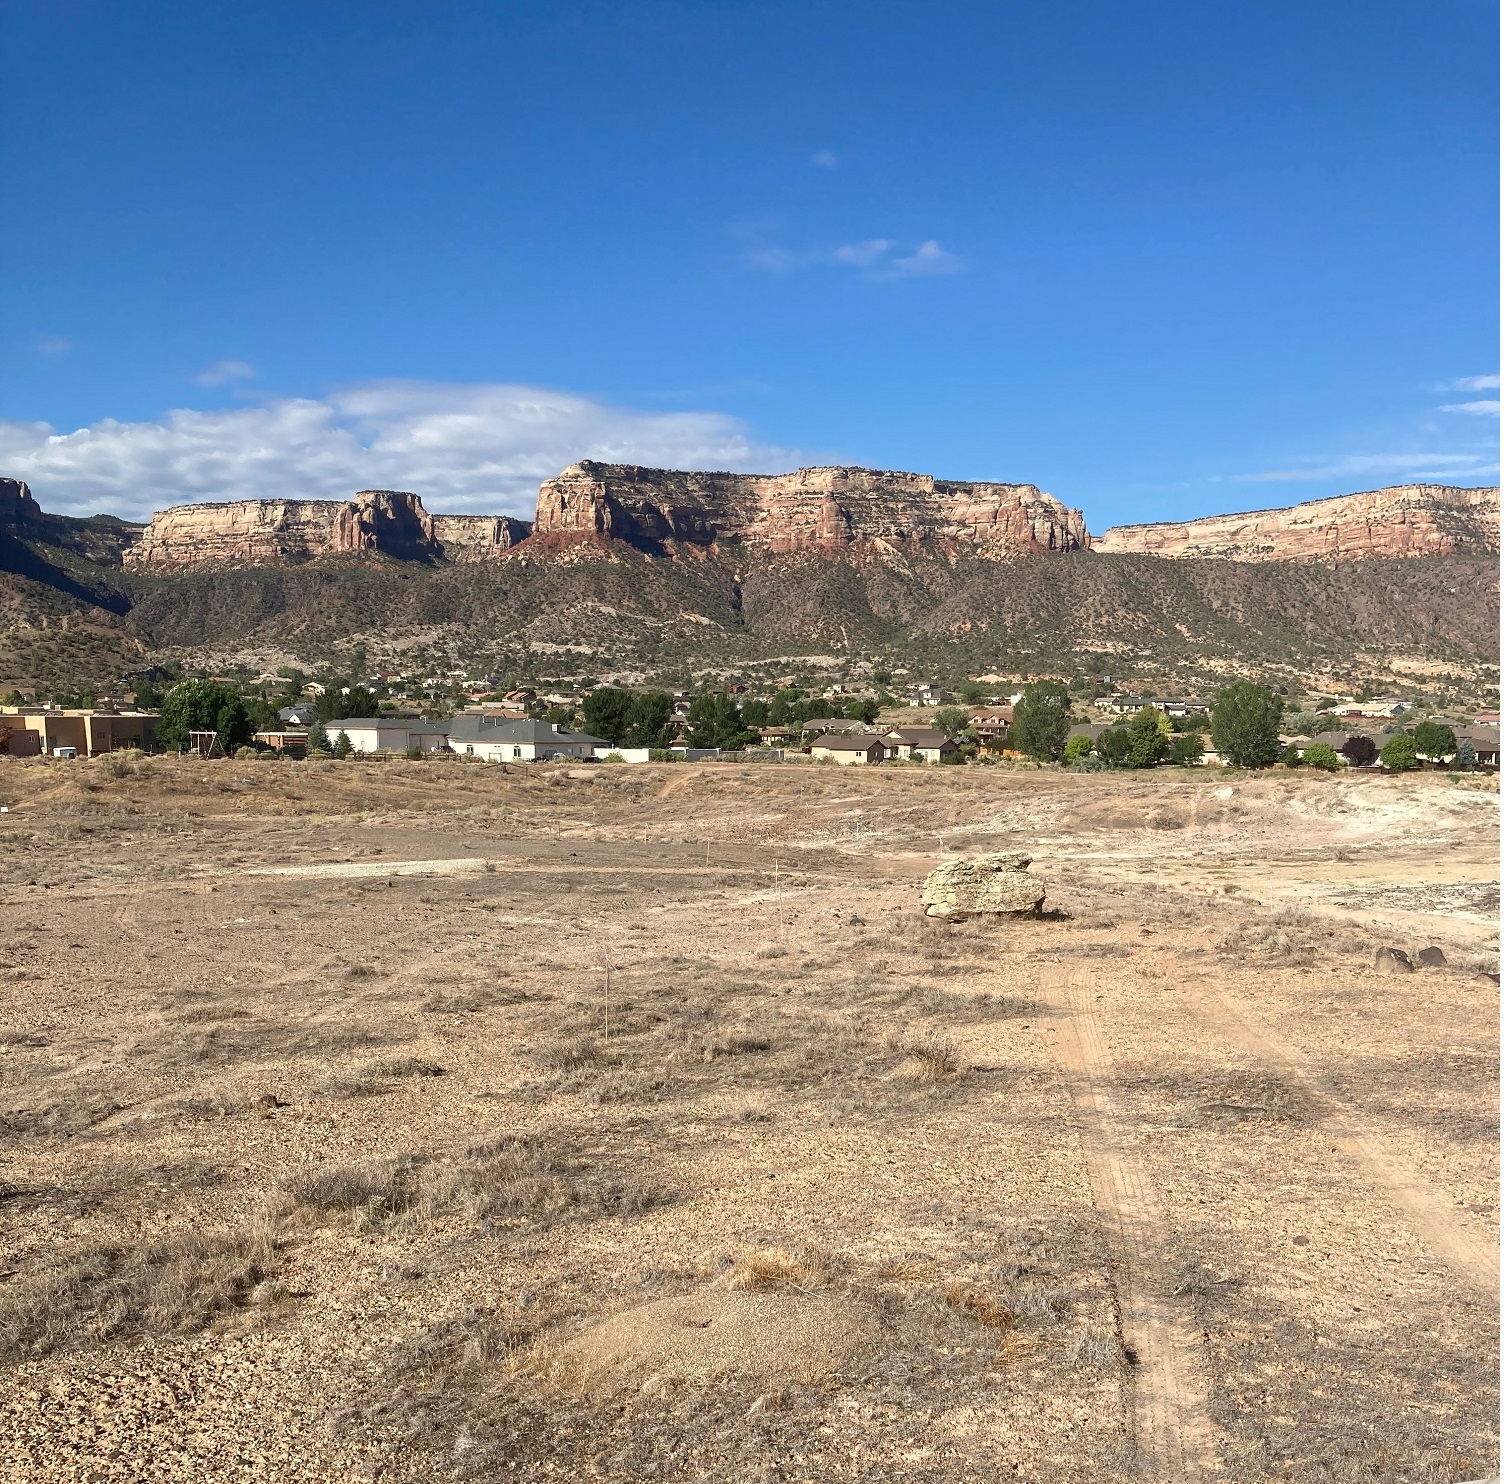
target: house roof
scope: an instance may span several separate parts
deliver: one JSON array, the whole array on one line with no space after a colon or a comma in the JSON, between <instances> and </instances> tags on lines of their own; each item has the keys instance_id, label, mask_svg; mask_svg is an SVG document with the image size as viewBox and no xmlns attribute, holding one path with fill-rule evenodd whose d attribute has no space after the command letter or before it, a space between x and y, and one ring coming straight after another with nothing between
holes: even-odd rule
<instances>
[{"instance_id":1,"label":"house roof","mask_svg":"<svg viewBox=\"0 0 1504 1484\"><path fill-rule=\"evenodd\" d=\"M800 729L804 732L822 733L861 733L866 723L849 718L831 717L829 718L812 718L804 723Z\"/></svg>"},{"instance_id":2,"label":"house roof","mask_svg":"<svg viewBox=\"0 0 1504 1484\"><path fill-rule=\"evenodd\" d=\"M886 744L884 738L869 734L847 735L827 735L817 741L812 745L829 750L869 752L874 745L881 747L886 753Z\"/></svg>"},{"instance_id":3,"label":"house roof","mask_svg":"<svg viewBox=\"0 0 1504 1484\"><path fill-rule=\"evenodd\" d=\"M894 728L885 734L887 739L900 741L905 745L924 748L932 748L939 747L952 740L946 733L937 728L920 728Z\"/></svg>"},{"instance_id":4,"label":"house roof","mask_svg":"<svg viewBox=\"0 0 1504 1484\"><path fill-rule=\"evenodd\" d=\"M533 719L517 720L470 714L457 717L447 727L450 741L498 743L539 747L551 745L586 745L607 749L612 745L606 740L586 734L556 727L544 721Z\"/></svg>"},{"instance_id":5,"label":"house roof","mask_svg":"<svg viewBox=\"0 0 1504 1484\"><path fill-rule=\"evenodd\" d=\"M413 717L366 717L331 719L323 724L326 731L332 735L352 729L368 730L375 729L404 729L410 732L414 731L445 734L450 730L451 722L443 720L431 720Z\"/></svg>"}]
</instances>

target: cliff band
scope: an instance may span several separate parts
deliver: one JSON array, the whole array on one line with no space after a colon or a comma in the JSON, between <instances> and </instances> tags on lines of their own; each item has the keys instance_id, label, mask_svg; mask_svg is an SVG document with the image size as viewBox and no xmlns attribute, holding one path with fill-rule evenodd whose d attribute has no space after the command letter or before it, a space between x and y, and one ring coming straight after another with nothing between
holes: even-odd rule
<instances>
[{"instance_id":1,"label":"cliff band","mask_svg":"<svg viewBox=\"0 0 1504 1484\"><path fill-rule=\"evenodd\" d=\"M338 554L381 553L402 560L463 562L485 560L502 554L528 534L528 523L495 516L429 515L417 494L399 491L367 490L346 501L306 500L257 500L181 506L155 513L140 539L124 551L122 561L129 569L164 569L211 564L229 567L289 565Z\"/></svg>"},{"instance_id":2,"label":"cliff band","mask_svg":"<svg viewBox=\"0 0 1504 1484\"><path fill-rule=\"evenodd\" d=\"M1204 518L1184 523L1163 523L1110 528L1094 545L1100 554L1145 554L1171 558L1208 558L1248 562L1283 560L1343 560L1444 555L1496 555L1499 551L1499 488L1464 488L1435 485L1405 485L1304 503L1291 507Z\"/></svg>"},{"instance_id":3,"label":"cliff band","mask_svg":"<svg viewBox=\"0 0 1504 1484\"><path fill-rule=\"evenodd\" d=\"M868 543L902 546L937 542L998 552L1061 552L1088 548L1092 544L1081 514L1031 485L945 481L926 475L845 467L807 468L781 475L683 472L587 462L575 464L541 486L534 526L534 538L601 537L659 553L675 542L698 546L738 544L779 554L807 550L832 552Z\"/></svg>"}]
</instances>

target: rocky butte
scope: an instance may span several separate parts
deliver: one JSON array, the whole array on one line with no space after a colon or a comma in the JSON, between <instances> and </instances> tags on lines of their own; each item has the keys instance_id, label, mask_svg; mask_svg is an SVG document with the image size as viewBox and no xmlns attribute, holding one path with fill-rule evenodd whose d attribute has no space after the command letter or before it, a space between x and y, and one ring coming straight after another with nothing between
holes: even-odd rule
<instances>
[{"instance_id":1,"label":"rocky butte","mask_svg":"<svg viewBox=\"0 0 1504 1484\"><path fill-rule=\"evenodd\" d=\"M539 544L582 538L616 539L654 553L678 544L705 547L735 544L779 554L806 550L831 553L862 546L908 547L923 544L997 552L1062 552L1088 548L1092 544L1081 514L1031 485L945 481L927 475L846 467L805 468L783 475L682 472L585 461L572 466L540 487L533 536Z\"/></svg>"},{"instance_id":2,"label":"rocky butte","mask_svg":"<svg viewBox=\"0 0 1504 1484\"><path fill-rule=\"evenodd\" d=\"M1497 555L1499 551L1499 489L1495 487L1464 488L1435 485L1405 485L1304 503L1290 507L1204 518L1183 523L1161 523L1110 528L1094 545L1103 554L1135 553L1171 558L1210 558L1243 562L1344 560L1449 555Z\"/></svg>"},{"instance_id":3,"label":"rocky butte","mask_svg":"<svg viewBox=\"0 0 1504 1484\"><path fill-rule=\"evenodd\" d=\"M416 493L368 489L345 501L280 499L180 506L156 513L139 539L122 553L124 566L134 569L169 569L210 564L224 566L270 566L291 565L340 554L380 553L402 560L463 562L485 560L503 554L528 534L528 523L504 517L428 514Z\"/></svg>"}]
</instances>

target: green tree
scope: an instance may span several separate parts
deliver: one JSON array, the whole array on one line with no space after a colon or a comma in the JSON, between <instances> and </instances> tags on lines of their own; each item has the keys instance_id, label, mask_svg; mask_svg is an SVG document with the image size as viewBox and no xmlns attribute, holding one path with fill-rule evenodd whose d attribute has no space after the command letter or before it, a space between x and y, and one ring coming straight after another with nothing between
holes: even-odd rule
<instances>
[{"instance_id":1,"label":"green tree","mask_svg":"<svg viewBox=\"0 0 1504 1484\"><path fill-rule=\"evenodd\" d=\"M1128 767L1139 769L1157 766L1165 757L1169 749L1168 721L1157 708L1146 705L1135 714L1128 726L1130 745L1125 761Z\"/></svg>"},{"instance_id":2,"label":"green tree","mask_svg":"<svg viewBox=\"0 0 1504 1484\"><path fill-rule=\"evenodd\" d=\"M632 691L608 687L601 687L591 692L583 703L583 727L586 732L616 745L623 745L628 723L628 717L634 698Z\"/></svg>"},{"instance_id":3,"label":"green tree","mask_svg":"<svg viewBox=\"0 0 1504 1484\"><path fill-rule=\"evenodd\" d=\"M785 693L780 692L774 698L769 708L768 715L768 724L774 726L786 726L792 721L791 700Z\"/></svg>"},{"instance_id":4,"label":"green tree","mask_svg":"<svg viewBox=\"0 0 1504 1484\"><path fill-rule=\"evenodd\" d=\"M573 729L576 717L575 707L566 705L556 705L548 707L544 712L541 719L563 730Z\"/></svg>"},{"instance_id":5,"label":"green tree","mask_svg":"<svg viewBox=\"0 0 1504 1484\"><path fill-rule=\"evenodd\" d=\"M627 713L624 733L620 740L622 745L638 748L666 748L672 739L673 701L668 693L659 691L635 692Z\"/></svg>"},{"instance_id":6,"label":"green tree","mask_svg":"<svg viewBox=\"0 0 1504 1484\"><path fill-rule=\"evenodd\" d=\"M952 706L938 708L934 718L935 726L953 740L967 727L967 715L962 709Z\"/></svg>"},{"instance_id":7,"label":"green tree","mask_svg":"<svg viewBox=\"0 0 1504 1484\"><path fill-rule=\"evenodd\" d=\"M179 751L187 749L192 731L215 731L221 747L227 754L250 741L252 727L243 699L234 688L208 680L189 680L178 685L164 698L157 728L157 741L166 750Z\"/></svg>"},{"instance_id":8,"label":"green tree","mask_svg":"<svg viewBox=\"0 0 1504 1484\"><path fill-rule=\"evenodd\" d=\"M1210 716L1212 741L1224 759L1238 767L1261 768L1271 765L1279 754L1279 735L1283 714L1281 699L1268 688L1249 681L1237 681L1219 691Z\"/></svg>"},{"instance_id":9,"label":"green tree","mask_svg":"<svg viewBox=\"0 0 1504 1484\"><path fill-rule=\"evenodd\" d=\"M982 685L976 682L969 682L960 687L960 696L965 705L974 707L982 704L987 699L987 691Z\"/></svg>"},{"instance_id":10,"label":"green tree","mask_svg":"<svg viewBox=\"0 0 1504 1484\"><path fill-rule=\"evenodd\" d=\"M1293 742L1284 749L1279 758L1279 762L1288 767L1297 767L1303 765L1304 759L1300 748Z\"/></svg>"},{"instance_id":11,"label":"green tree","mask_svg":"<svg viewBox=\"0 0 1504 1484\"><path fill-rule=\"evenodd\" d=\"M1071 723L1069 691L1065 685L1056 681L1035 681L1026 686L1016 706L1008 738L1013 748L1044 761L1062 757Z\"/></svg>"},{"instance_id":12,"label":"green tree","mask_svg":"<svg viewBox=\"0 0 1504 1484\"><path fill-rule=\"evenodd\" d=\"M316 720L308 731L307 750L310 755L317 754L328 754L330 750L330 742L326 731L322 723Z\"/></svg>"},{"instance_id":13,"label":"green tree","mask_svg":"<svg viewBox=\"0 0 1504 1484\"><path fill-rule=\"evenodd\" d=\"M1123 765L1131 748L1131 739L1127 728L1119 725L1110 728L1098 736L1096 746L1097 753L1105 762L1114 767Z\"/></svg>"},{"instance_id":14,"label":"green tree","mask_svg":"<svg viewBox=\"0 0 1504 1484\"><path fill-rule=\"evenodd\" d=\"M1425 720L1414 727L1412 734L1416 751L1420 755L1433 760L1439 760L1454 756L1458 745L1456 736L1452 728L1444 724Z\"/></svg>"},{"instance_id":15,"label":"green tree","mask_svg":"<svg viewBox=\"0 0 1504 1484\"><path fill-rule=\"evenodd\" d=\"M1477 753L1476 746L1470 738L1464 736L1459 740L1454 761L1455 768L1463 772L1470 772L1476 769L1477 763Z\"/></svg>"},{"instance_id":16,"label":"green tree","mask_svg":"<svg viewBox=\"0 0 1504 1484\"><path fill-rule=\"evenodd\" d=\"M741 709L743 724L752 730L770 725L770 705L766 700L753 698L743 704Z\"/></svg>"},{"instance_id":17,"label":"green tree","mask_svg":"<svg viewBox=\"0 0 1504 1484\"><path fill-rule=\"evenodd\" d=\"M843 710L846 717L869 725L876 721L879 713L879 708L875 700L867 699L853 699L845 704ZM964 727L964 715L961 720Z\"/></svg>"},{"instance_id":18,"label":"green tree","mask_svg":"<svg viewBox=\"0 0 1504 1484\"><path fill-rule=\"evenodd\" d=\"M134 705L139 710L151 710L160 708L163 699L160 691L147 678L135 683L133 690Z\"/></svg>"},{"instance_id":19,"label":"green tree","mask_svg":"<svg viewBox=\"0 0 1504 1484\"><path fill-rule=\"evenodd\" d=\"M378 712L378 700L365 686L355 685L346 692L331 687L318 697L315 704L315 712L318 719L325 722L347 719L354 717L372 717Z\"/></svg>"},{"instance_id":20,"label":"green tree","mask_svg":"<svg viewBox=\"0 0 1504 1484\"><path fill-rule=\"evenodd\" d=\"M1170 760L1177 765L1188 766L1200 764L1204 755L1204 745L1199 733L1188 733L1173 739L1170 749Z\"/></svg>"},{"instance_id":21,"label":"green tree","mask_svg":"<svg viewBox=\"0 0 1504 1484\"><path fill-rule=\"evenodd\" d=\"M1334 771L1342 765L1342 761L1335 749L1325 743L1316 742L1307 746L1304 755L1305 762L1310 766L1325 771Z\"/></svg>"},{"instance_id":22,"label":"green tree","mask_svg":"<svg viewBox=\"0 0 1504 1484\"><path fill-rule=\"evenodd\" d=\"M1397 772L1412 770L1417 767L1417 753L1414 738L1402 732L1390 738L1379 753L1380 762L1388 771Z\"/></svg>"},{"instance_id":23,"label":"green tree","mask_svg":"<svg viewBox=\"0 0 1504 1484\"><path fill-rule=\"evenodd\" d=\"M335 757L342 759L347 759L353 755L354 749L352 742L344 730L340 730L335 737L332 750Z\"/></svg>"},{"instance_id":24,"label":"green tree","mask_svg":"<svg viewBox=\"0 0 1504 1484\"><path fill-rule=\"evenodd\" d=\"M710 748L733 749L742 745L744 737L739 708L732 697L723 693L712 693L695 697L690 704L687 728L691 745L696 748Z\"/></svg>"},{"instance_id":25,"label":"green tree","mask_svg":"<svg viewBox=\"0 0 1504 1484\"><path fill-rule=\"evenodd\" d=\"M1063 750L1063 762L1067 765L1078 763L1092 752L1094 744L1090 736L1083 733L1068 737L1067 741Z\"/></svg>"}]
</instances>

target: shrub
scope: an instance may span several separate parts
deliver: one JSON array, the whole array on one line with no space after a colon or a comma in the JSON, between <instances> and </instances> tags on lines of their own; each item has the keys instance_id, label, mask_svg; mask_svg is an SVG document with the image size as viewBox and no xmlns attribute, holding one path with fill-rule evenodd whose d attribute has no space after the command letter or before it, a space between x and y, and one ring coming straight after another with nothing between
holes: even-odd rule
<instances>
[{"instance_id":1,"label":"shrub","mask_svg":"<svg viewBox=\"0 0 1504 1484\"><path fill-rule=\"evenodd\" d=\"M1267 688L1248 681L1238 681L1220 691L1211 711L1211 728L1214 745L1225 759L1236 766L1250 768L1268 767L1279 754L1279 733L1284 713L1281 699Z\"/></svg>"},{"instance_id":2,"label":"shrub","mask_svg":"<svg viewBox=\"0 0 1504 1484\"><path fill-rule=\"evenodd\" d=\"M1458 770L1465 772L1473 771L1477 765L1477 753L1475 745L1470 738L1463 737L1458 744L1455 760L1455 765Z\"/></svg>"},{"instance_id":3,"label":"shrub","mask_svg":"<svg viewBox=\"0 0 1504 1484\"><path fill-rule=\"evenodd\" d=\"M1096 747L1097 754L1110 766L1122 766L1132 746L1131 738L1126 727L1116 726L1098 736Z\"/></svg>"},{"instance_id":4,"label":"shrub","mask_svg":"<svg viewBox=\"0 0 1504 1484\"><path fill-rule=\"evenodd\" d=\"M1413 770L1418 766L1416 745L1413 738L1404 733L1399 733L1389 739L1379 753L1380 762L1388 771L1395 772Z\"/></svg>"},{"instance_id":5,"label":"shrub","mask_svg":"<svg viewBox=\"0 0 1504 1484\"><path fill-rule=\"evenodd\" d=\"M1282 764L1288 767L1300 767L1304 761L1301 750L1296 744L1290 743L1281 754L1279 760Z\"/></svg>"},{"instance_id":6,"label":"shrub","mask_svg":"<svg viewBox=\"0 0 1504 1484\"><path fill-rule=\"evenodd\" d=\"M1080 762L1092 752L1094 744L1091 738L1083 733L1068 737L1063 753L1063 760L1066 765L1072 765Z\"/></svg>"},{"instance_id":7,"label":"shrub","mask_svg":"<svg viewBox=\"0 0 1504 1484\"><path fill-rule=\"evenodd\" d=\"M1326 743L1313 743L1305 749L1305 762L1311 766L1326 771L1334 771L1343 764L1336 751Z\"/></svg>"},{"instance_id":8,"label":"shrub","mask_svg":"<svg viewBox=\"0 0 1504 1484\"><path fill-rule=\"evenodd\" d=\"M332 751L337 758L347 759L353 755L354 747L346 732L340 729L334 741Z\"/></svg>"}]
</instances>

